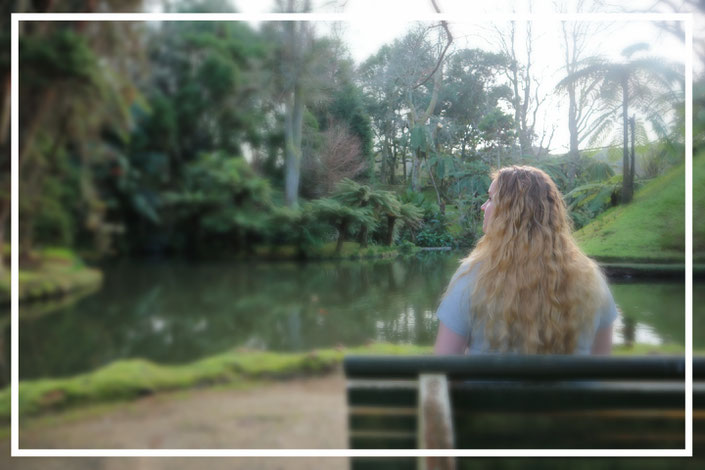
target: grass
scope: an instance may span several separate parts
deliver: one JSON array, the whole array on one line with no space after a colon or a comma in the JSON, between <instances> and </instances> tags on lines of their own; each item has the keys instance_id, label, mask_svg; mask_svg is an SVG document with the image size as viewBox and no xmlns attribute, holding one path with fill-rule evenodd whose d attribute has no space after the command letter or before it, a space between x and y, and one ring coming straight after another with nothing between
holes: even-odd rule
<instances>
[{"instance_id":1,"label":"grass","mask_svg":"<svg viewBox=\"0 0 705 470\"><path fill-rule=\"evenodd\" d=\"M306 353L282 353L235 350L183 365L174 366L160 365L142 359L120 360L91 372L67 378L20 381L19 412L21 416L30 416L49 411L68 409L80 406L128 400L162 391L185 389L202 386L220 384L244 384L252 380L273 379L320 374L331 370L341 362L345 354L372 354L409 355L430 353L431 348L408 345L375 344L356 348L319 350ZM10 412L10 387L0 390L0 421L9 420Z\"/></svg>"},{"instance_id":2,"label":"grass","mask_svg":"<svg viewBox=\"0 0 705 470\"><path fill-rule=\"evenodd\" d=\"M684 346L676 344L653 345L647 344L634 344L630 346L625 345L615 345L613 348L612 354L616 356L632 356L655 355L684 355L685 353ZM701 355L705 354L705 351L699 351L693 350L694 355Z\"/></svg>"},{"instance_id":3,"label":"grass","mask_svg":"<svg viewBox=\"0 0 705 470\"><path fill-rule=\"evenodd\" d=\"M38 416L50 411L67 410L124 401L160 392L192 389L196 387L222 385L245 387L258 381L314 375L329 372L339 365L345 355L355 354L394 355L429 355L432 350L430 346L419 346L404 344L376 343L360 347L316 350L306 353L281 353L245 350L234 350L183 365L160 365L141 359L122 360L114 362L94 371L68 378L21 381L19 385L20 392L19 409L20 416ZM683 354L683 347L676 345L653 346L636 344L630 347L615 346L614 355ZM0 390L0 421L10 421L10 387Z\"/></svg>"},{"instance_id":4,"label":"grass","mask_svg":"<svg viewBox=\"0 0 705 470\"><path fill-rule=\"evenodd\" d=\"M602 214L594 221L575 233L575 237L581 247L588 255L604 261L615 260L641 262L672 262L683 263L685 259L685 168L684 163L650 182L636 192L634 199L630 204L613 208ZM705 261L705 220L697 215L705 209L705 194L697 189L705 186L705 153L701 153L693 159L693 187L697 188L694 195L694 215L693 219L694 261L699 262Z\"/></svg>"}]
</instances>

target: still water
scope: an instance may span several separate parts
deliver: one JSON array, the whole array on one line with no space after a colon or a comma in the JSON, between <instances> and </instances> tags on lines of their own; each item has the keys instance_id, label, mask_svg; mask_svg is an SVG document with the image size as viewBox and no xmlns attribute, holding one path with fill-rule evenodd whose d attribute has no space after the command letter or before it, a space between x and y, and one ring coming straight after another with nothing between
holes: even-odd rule
<instances>
[{"instance_id":1,"label":"still water","mask_svg":"<svg viewBox=\"0 0 705 470\"><path fill-rule=\"evenodd\" d=\"M104 285L99 291L74 301L66 300L58 304L30 304L21 306L20 339L20 378L65 376L93 369L118 359L139 357L166 364L183 363L238 347L287 351L303 351L321 347L350 346L376 341L432 344L437 327L435 312L438 300L463 253L426 253L408 259L322 262L304 264L281 262L208 263L125 261L104 268ZM624 313L617 321L615 342L684 344L684 284L671 282L629 283L611 279L612 293ZM1 351L9 352L9 321L1 322L3 343ZM6 355L0 363L3 369L0 384L9 378Z\"/></svg>"}]
</instances>

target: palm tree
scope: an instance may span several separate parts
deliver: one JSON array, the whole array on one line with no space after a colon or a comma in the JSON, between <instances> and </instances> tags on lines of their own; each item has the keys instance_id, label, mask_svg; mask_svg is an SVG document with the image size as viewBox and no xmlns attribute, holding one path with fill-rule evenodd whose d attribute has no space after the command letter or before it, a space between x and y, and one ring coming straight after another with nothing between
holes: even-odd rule
<instances>
[{"instance_id":1,"label":"palm tree","mask_svg":"<svg viewBox=\"0 0 705 470\"><path fill-rule=\"evenodd\" d=\"M400 220L409 227L417 228L423 220L423 210L410 203L402 204L394 193L390 191L373 189L366 185L362 185L346 177L338 185L333 198L338 201L348 206L372 210L371 214L377 218L386 218L387 230L386 244L390 247L393 243L396 220ZM362 247L367 246L367 238L371 225L362 223L358 237Z\"/></svg>"},{"instance_id":2,"label":"palm tree","mask_svg":"<svg viewBox=\"0 0 705 470\"><path fill-rule=\"evenodd\" d=\"M594 127L596 134L613 126L614 121L610 119L619 108L615 103L621 104L621 114L623 141L623 178L622 203L629 203L633 195L633 171L630 166L628 141L629 117L630 106L646 112L650 120L658 120L663 117L662 106L666 100L673 102L674 84L680 84L680 90L683 90L683 74L677 65L655 57L631 58L635 53L649 48L645 42L626 47L622 52L623 62L610 62L604 59L595 59L581 69L570 74L558 83L557 88L565 89L571 84L594 81L600 82L600 96L607 110L600 117L601 123Z\"/></svg>"},{"instance_id":3,"label":"palm tree","mask_svg":"<svg viewBox=\"0 0 705 470\"><path fill-rule=\"evenodd\" d=\"M357 224L368 229L375 227L376 221L370 208L364 207L350 207L332 198L321 198L310 202L306 210L314 215L315 219L327 222L336 228L338 232L337 241L335 251L336 255L340 254L342 249L343 243L351 226Z\"/></svg>"},{"instance_id":4,"label":"palm tree","mask_svg":"<svg viewBox=\"0 0 705 470\"><path fill-rule=\"evenodd\" d=\"M405 203L400 206L398 217L392 218L394 217L389 216L388 221L389 230L388 237L388 244L391 246L394 236L394 224L397 219L401 222L402 226L408 227L412 229L419 229L423 224L423 219L424 211L419 207L411 203Z\"/></svg>"}]
</instances>

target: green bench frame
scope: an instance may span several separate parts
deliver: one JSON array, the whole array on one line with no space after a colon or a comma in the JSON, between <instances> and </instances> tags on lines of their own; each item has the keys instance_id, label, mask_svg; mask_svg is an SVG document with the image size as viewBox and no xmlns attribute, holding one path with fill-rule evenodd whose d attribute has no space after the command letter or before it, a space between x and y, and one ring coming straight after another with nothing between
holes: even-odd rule
<instances>
[{"instance_id":1,"label":"green bench frame","mask_svg":"<svg viewBox=\"0 0 705 470\"><path fill-rule=\"evenodd\" d=\"M349 445L354 449L645 449L685 449L685 359L681 356L649 356L641 357L484 355L480 356L432 356L400 357L347 356L343 363L347 381ZM693 440L695 449L702 449L705 440L705 358L699 357L693 361ZM422 459L387 459L373 463L375 468L456 468L453 458L426 458ZM352 469L369 467L370 459L356 458L352 460Z\"/></svg>"}]
</instances>

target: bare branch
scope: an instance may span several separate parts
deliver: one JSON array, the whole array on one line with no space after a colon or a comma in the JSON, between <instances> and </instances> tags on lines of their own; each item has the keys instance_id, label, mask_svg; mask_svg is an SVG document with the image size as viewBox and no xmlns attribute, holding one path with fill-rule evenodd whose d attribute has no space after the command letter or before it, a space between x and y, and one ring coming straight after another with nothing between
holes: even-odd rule
<instances>
[{"instance_id":1,"label":"bare branch","mask_svg":"<svg viewBox=\"0 0 705 470\"><path fill-rule=\"evenodd\" d=\"M421 81L412 87L412 90L418 88L426 83L434 75L441 65L448 49L453 41L453 37L449 29L448 25L446 21L441 21L440 23L443 28L446 32L447 42L438 59L435 66L431 72ZM433 6L437 13L442 13L436 2L436 0L430 0Z\"/></svg>"},{"instance_id":2,"label":"bare branch","mask_svg":"<svg viewBox=\"0 0 705 470\"><path fill-rule=\"evenodd\" d=\"M534 107L532 115L532 119L531 123L529 127L530 131L533 132L536 123L536 119L537 113L540 107L546 100L546 94L543 98L539 98L539 86L537 85L535 92L534 103Z\"/></svg>"}]
</instances>

